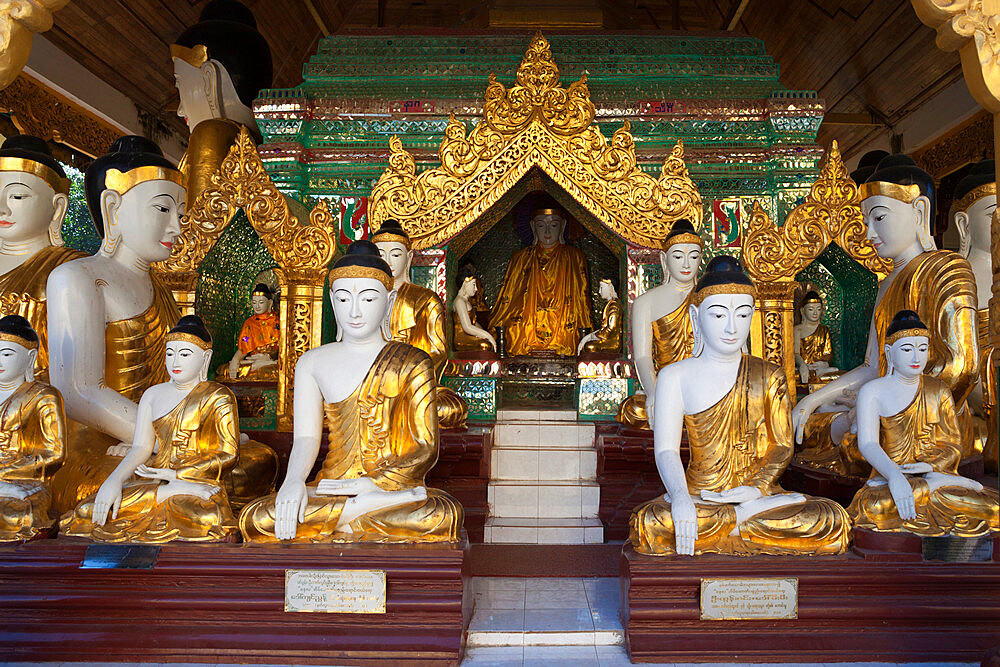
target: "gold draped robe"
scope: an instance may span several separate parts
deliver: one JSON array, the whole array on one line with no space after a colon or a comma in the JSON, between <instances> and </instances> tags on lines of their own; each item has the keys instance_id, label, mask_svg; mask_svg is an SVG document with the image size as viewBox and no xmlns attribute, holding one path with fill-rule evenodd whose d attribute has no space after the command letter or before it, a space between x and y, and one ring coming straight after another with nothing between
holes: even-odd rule
<instances>
[{"instance_id":1,"label":"gold draped robe","mask_svg":"<svg viewBox=\"0 0 1000 667\"><path fill-rule=\"evenodd\" d=\"M0 542L18 542L30 539L52 526L53 521L49 516L51 501L49 482L53 473L62 464L65 453L65 420L61 395L55 388L37 381L25 381L0 406L0 481L19 487L26 495L24 499L8 496L0 496Z\"/></svg>"},{"instance_id":2,"label":"gold draped robe","mask_svg":"<svg viewBox=\"0 0 1000 667\"><path fill-rule=\"evenodd\" d=\"M690 293L677 309L651 323L652 335L652 356L655 373L668 364L690 357L693 351L694 340L689 311ZM617 421L629 427L649 430L648 417L646 406L647 394L635 394L624 399L619 408Z\"/></svg>"},{"instance_id":3,"label":"gold draped robe","mask_svg":"<svg viewBox=\"0 0 1000 667\"><path fill-rule=\"evenodd\" d=\"M806 364L812 364L820 361L828 363L832 356L832 346L829 329L824 324L819 324L811 335L803 337L799 341L799 354Z\"/></svg>"},{"instance_id":4,"label":"gold draped robe","mask_svg":"<svg viewBox=\"0 0 1000 667\"><path fill-rule=\"evenodd\" d=\"M393 340L411 345L427 353L431 358L436 380L440 379L448 358L447 343L445 333L446 312L440 297L431 290L408 282L402 284L396 291L390 315L390 329ZM464 426L468 415L468 407L465 400L448 387L437 385L437 405L439 424L442 428L460 428Z\"/></svg>"},{"instance_id":5,"label":"gold draped robe","mask_svg":"<svg viewBox=\"0 0 1000 667\"><path fill-rule=\"evenodd\" d=\"M238 342L238 349L246 356L257 354L265 354L276 360L278 356L278 348L280 335L278 315L271 311L253 315L244 322L239 333ZM257 370L252 369L250 360L245 358L239 363L237 378L245 380L253 380L267 382L277 381L277 363ZM228 372L229 362L219 365L216 372L216 379L221 381L230 380Z\"/></svg>"},{"instance_id":6,"label":"gold draped robe","mask_svg":"<svg viewBox=\"0 0 1000 667\"><path fill-rule=\"evenodd\" d=\"M123 487L121 503L117 518L108 517L103 527L93 523L94 497L90 497L60 519L60 527L63 534L106 542L162 543L172 541L220 541L235 535L237 528L223 481L235 465L239 439L236 398L228 388L215 382L201 382L168 413L152 422L158 448L149 465L156 468L166 468L176 471L178 479L218 486L219 490L206 500L190 495L174 495L158 503L156 494L163 481L135 478Z\"/></svg>"},{"instance_id":7,"label":"gold draped robe","mask_svg":"<svg viewBox=\"0 0 1000 667\"><path fill-rule=\"evenodd\" d=\"M453 319L454 332L453 330L453 346L455 350L465 350L492 351L493 349L489 341L469 334L462 329L461 323L456 315ZM470 319L474 316L475 312L470 312Z\"/></svg>"},{"instance_id":8,"label":"gold draped robe","mask_svg":"<svg viewBox=\"0 0 1000 667\"><path fill-rule=\"evenodd\" d=\"M363 380L347 399L324 406L329 449L318 476L310 486L305 521L298 525L295 542L430 542L457 541L463 521L463 509L455 499L443 491L427 488L427 499L371 512L350 522L353 533L335 532L346 497L316 495L313 488L320 480L368 477L380 488L387 491L397 491L425 485L425 476L438 460L438 437L434 370L426 354L407 345L389 342L377 357ZM249 504L240 514L239 522L245 541L274 542L275 494Z\"/></svg>"},{"instance_id":9,"label":"gold draped robe","mask_svg":"<svg viewBox=\"0 0 1000 667\"><path fill-rule=\"evenodd\" d=\"M771 554L821 555L842 553L848 547L850 532L850 522L845 510L832 500L807 496L805 501L760 512L738 526L738 534L730 534L737 525L735 505L702 502L699 493L704 490L718 492L741 486L751 486L767 497L786 493L777 483L790 460L793 452L789 401L784 371L780 366L744 354L733 388L717 403L704 411L684 417L690 450L690 459L686 472L688 491L695 498L698 526L695 553L722 553L736 555ZM637 551L644 554L666 555L675 553L674 530L670 503L660 496L636 508L630 520L630 539Z\"/></svg>"},{"instance_id":10,"label":"gold draped robe","mask_svg":"<svg viewBox=\"0 0 1000 667\"><path fill-rule=\"evenodd\" d=\"M976 436L966 399L979 378L979 349L977 331L977 295L973 272L967 260L952 251L938 250L924 253L909 262L889 287L876 307L873 317L879 357L879 374L884 375L887 369L884 348L888 326L897 312L904 309L914 310L929 329L929 355L925 373L941 379L951 390L960 422L962 458L970 455L975 449ZM813 413L805 427L803 450L795 460L810 467L829 470L837 473L867 476L871 468L857 452L856 436L847 434L839 446L831 439L829 426L840 413Z\"/></svg>"},{"instance_id":11,"label":"gold draped robe","mask_svg":"<svg viewBox=\"0 0 1000 667\"><path fill-rule=\"evenodd\" d=\"M606 302L602 315L602 324L600 329L595 332L595 338L584 344L583 352L620 352L622 347L622 307L619 299L612 299Z\"/></svg>"},{"instance_id":12,"label":"gold draped robe","mask_svg":"<svg viewBox=\"0 0 1000 667\"><path fill-rule=\"evenodd\" d=\"M193 207L196 198L212 185L211 178L220 168L243 126L231 120L225 119L208 119L201 122L191 131L188 141L188 146L178 166L182 174L187 195L188 208Z\"/></svg>"},{"instance_id":13,"label":"gold draped robe","mask_svg":"<svg viewBox=\"0 0 1000 667\"><path fill-rule=\"evenodd\" d=\"M963 537L981 536L1000 529L1000 508L997 491L985 488L980 491L949 485L932 491L922 476L909 476L909 481L915 496L916 518L904 521L900 518L887 484L874 486L867 484L857 492L848 510L856 526L879 531L904 531L923 536L953 535ZM909 405L896 415L880 418L879 444L892 461L900 465L921 462L930 464L935 472L956 476L960 455L960 428L949 387L937 378L925 375ZM873 471L871 479L885 481Z\"/></svg>"},{"instance_id":14,"label":"gold draped robe","mask_svg":"<svg viewBox=\"0 0 1000 667\"><path fill-rule=\"evenodd\" d=\"M512 257L507 268L502 288L491 315L491 327L505 327L507 331L507 352L514 356L529 355L536 351L550 350L566 356L575 356L579 338L579 328L591 328L587 263L584 254L577 248L563 244L558 244L548 249L536 244L517 251Z\"/></svg>"},{"instance_id":15,"label":"gold draped robe","mask_svg":"<svg viewBox=\"0 0 1000 667\"><path fill-rule=\"evenodd\" d=\"M49 361L47 335L46 285L49 274L54 268L68 261L87 256L82 252L64 247L50 246L37 252L22 264L0 276L0 317L13 314L21 315L27 319L39 337L39 344L35 367L35 378L41 382L47 382Z\"/></svg>"},{"instance_id":16,"label":"gold draped robe","mask_svg":"<svg viewBox=\"0 0 1000 667\"><path fill-rule=\"evenodd\" d=\"M980 355L980 377L983 413L980 425L985 434L983 451L984 463L987 472L998 472L998 432L997 397L997 378L994 359L995 349L989 342L989 308L979 310L978 329L978 336Z\"/></svg>"}]
</instances>

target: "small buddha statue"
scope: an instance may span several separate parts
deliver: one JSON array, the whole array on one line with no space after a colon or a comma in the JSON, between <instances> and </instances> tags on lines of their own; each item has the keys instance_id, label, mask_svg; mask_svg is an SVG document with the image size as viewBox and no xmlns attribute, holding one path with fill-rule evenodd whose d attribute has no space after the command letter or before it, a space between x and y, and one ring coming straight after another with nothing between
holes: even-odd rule
<instances>
[{"instance_id":1,"label":"small buddha statue","mask_svg":"<svg viewBox=\"0 0 1000 667\"><path fill-rule=\"evenodd\" d=\"M689 311L695 338L693 356L661 368L654 395L657 416L653 426L655 459L667 493L636 508L630 520L630 540L638 552L652 555L722 553L732 555L780 554L797 555L841 554L848 546L851 526L845 510L832 500L785 492L777 483L794 453L790 425L790 404L784 371L780 366L745 354L755 306L756 290L736 259L723 255L713 258L690 298ZM686 429L691 457L686 472L679 454L682 428Z\"/></svg>"},{"instance_id":2,"label":"small buddha statue","mask_svg":"<svg viewBox=\"0 0 1000 667\"><path fill-rule=\"evenodd\" d=\"M448 358L447 342L445 333L446 313L443 302L435 291L411 283L409 273L413 255L409 236L397 220L386 220L371 237L383 260L390 266L393 277L393 296L388 317L392 339L415 346L430 355L434 367L436 380L440 379ZM466 401L451 389L442 385L436 385L439 425L443 428L463 428L469 413Z\"/></svg>"},{"instance_id":3,"label":"small buddha statue","mask_svg":"<svg viewBox=\"0 0 1000 667\"><path fill-rule=\"evenodd\" d=\"M165 337L165 365L169 380L146 389L140 400L132 447L95 493L61 518L60 525L62 534L105 542L162 543L172 541L214 542L231 540L238 530L223 481L235 466L239 441L237 399L226 386L207 380L212 354L212 338L198 315L182 317Z\"/></svg>"},{"instance_id":4,"label":"small buddha statue","mask_svg":"<svg viewBox=\"0 0 1000 667\"><path fill-rule=\"evenodd\" d=\"M478 282L475 275L467 269L463 268L459 273L457 281L457 292L452 304L452 309L454 317L453 346L455 350L461 350L496 351L496 341L492 334L480 327L474 318L475 314L473 300L478 288Z\"/></svg>"},{"instance_id":5,"label":"small buddha statue","mask_svg":"<svg viewBox=\"0 0 1000 667\"><path fill-rule=\"evenodd\" d=\"M475 324L483 329L489 329L489 320L490 308L486 301L483 283L474 263L470 261L465 263L459 271L460 275L471 275L476 286L476 290L471 296L469 300L472 307L472 318Z\"/></svg>"},{"instance_id":6,"label":"small buddha statue","mask_svg":"<svg viewBox=\"0 0 1000 667\"><path fill-rule=\"evenodd\" d=\"M33 371L40 345L39 339L28 320L19 315L8 315L0 318L0 543L21 542L32 539L48 531L54 523L49 516L51 501L49 482L53 473L63 463L65 451L65 422L62 398L56 389L34 379Z\"/></svg>"},{"instance_id":7,"label":"small buddha statue","mask_svg":"<svg viewBox=\"0 0 1000 667\"><path fill-rule=\"evenodd\" d=\"M930 354L930 331L914 311L902 310L896 314L886 331L884 355L887 361L887 374L861 386L857 402L858 450L872 467L871 477L855 496L848 510L856 526L878 531L904 531L923 536L979 537L1000 530L1000 504L996 490L985 489L980 482L958 475L957 468L961 455L960 428L951 391L941 379L923 373Z\"/></svg>"},{"instance_id":8,"label":"small buddha statue","mask_svg":"<svg viewBox=\"0 0 1000 667\"><path fill-rule=\"evenodd\" d=\"M643 392L626 398L619 408L617 420L630 428L651 429L653 404L645 399L654 394L657 375L662 367L690 356L693 346L693 336L689 316L688 298L694 288L702 255L702 240L688 219L677 220L663 242L659 257L664 279L662 284L639 295L633 303L631 311L632 350L637 373Z\"/></svg>"},{"instance_id":9,"label":"small buddha statue","mask_svg":"<svg viewBox=\"0 0 1000 667\"><path fill-rule=\"evenodd\" d=\"M592 327L589 300L589 281L586 257L579 249L566 244L564 238L567 216L560 208L538 208L531 215L531 226L535 243L514 253L508 265L502 287L491 314L490 328L504 327L507 332L507 353L513 356L528 355L540 351L549 351L568 356L576 354L580 330Z\"/></svg>"},{"instance_id":10,"label":"small buddha statue","mask_svg":"<svg viewBox=\"0 0 1000 667\"><path fill-rule=\"evenodd\" d=\"M582 338L578 346L578 354L583 352L594 353L617 353L621 351L622 341L622 307L618 296L616 284L617 280L613 278L603 278L599 284L599 294L606 302L603 310L601 327L596 331L589 333Z\"/></svg>"},{"instance_id":11,"label":"small buddha statue","mask_svg":"<svg viewBox=\"0 0 1000 667\"><path fill-rule=\"evenodd\" d=\"M220 378L266 381L276 381L278 349L280 335L278 315L272 311L274 295L269 286L260 282L251 290L250 301L253 315L244 322L239 333L237 350L230 362L219 368L218 374Z\"/></svg>"},{"instance_id":12,"label":"small buddha statue","mask_svg":"<svg viewBox=\"0 0 1000 667\"><path fill-rule=\"evenodd\" d=\"M373 243L356 240L335 264L329 275L330 294L337 323L338 341L307 351L296 364L293 446L285 479L277 493L253 502L240 513L239 524L245 540L255 542L430 542L457 541L463 520L462 506L445 492L425 487L425 476L438 459L438 437L434 363L421 349L391 339L385 326L394 274ZM329 449L318 476L312 483L305 483L319 452L323 428L328 430Z\"/></svg>"},{"instance_id":13,"label":"small buddha statue","mask_svg":"<svg viewBox=\"0 0 1000 667\"><path fill-rule=\"evenodd\" d=\"M966 399L979 377L976 283L969 262L954 252L936 249L931 229L935 208L934 179L903 154L884 157L867 181L860 186L861 207L868 238L880 256L893 261L892 271L879 284L864 363L801 399L793 411L796 440L805 447L796 460L806 466L846 474L868 476L869 468L862 458L840 449L856 450L854 398L861 386L885 373L886 363L884 347L888 326L897 311L907 309L916 311L922 321L931 323L928 375L941 379L951 390L962 427L962 457L968 456L974 450L975 438Z\"/></svg>"},{"instance_id":14,"label":"small buddha statue","mask_svg":"<svg viewBox=\"0 0 1000 667\"><path fill-rule=\"evenodd\" d=\"M6 139L0 149L0 315L18 314L28 319L39 340L34 375L43 382L48 379L48 354L46 312L46 281L53 268L72 259L84 257L84 253L63 246L61 228L67 211L70 183L58 161L54 159L45 141L29 135L16 135Z\"/></svg>"},{"instance_id":15,"label":"small buddha statue","mask_svg":"<svg viewBox=\"0 0 1000 667\"><path fill-rule=\"evenodd\" d=\"M832 356L832 346L829 328L822 324L823 302L818 292L811 290L804 295L800 308L801 322L794 327L794 348L797 369L803 384L813 381L832 377L839 370L830 366L829 362Z\"/></svg>"},{"instance_id":16,"label":"small buddha statue","mask_svg":"<svg viewBox=\"0 0 1000 667\"><path fill-rule=\"evenodd\" d=\"M268 43L258 31L253 14L245 5L235 0L210 0L202 11L198 22L184 31L170 47L176 84L180 97L177 114L186 121L191 131L187 149L178 168L182 171L189 204L211 185L211 178L218 170L243 126L248 128L252 136L259 141L261 136L252 112L252 104L261 89L269 87L272 81L272 58Z\"/></svg>"}]
</instances>

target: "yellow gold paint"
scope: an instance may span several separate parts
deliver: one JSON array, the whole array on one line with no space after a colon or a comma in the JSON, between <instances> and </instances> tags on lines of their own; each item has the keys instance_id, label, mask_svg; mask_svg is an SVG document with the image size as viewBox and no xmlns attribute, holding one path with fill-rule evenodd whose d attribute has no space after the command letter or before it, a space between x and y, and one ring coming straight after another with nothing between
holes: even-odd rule
<instances>
[{"instance_id":1,"label":"yellow gold paint","mask_svg":"<svg viewBox=\"0 0 1000 667\"><path fill-rule=\"evenodd\" d=\"M142 166L123 172L114 168L107 170L105 177L105 185L107 189L113 190L123 195L135 186L148 181L159 180L167 180L183 187L182 175L180 171L157 166Z\"/></svg>"},{"instance_id":2,"label":"yellow gold paint","mask_svg":"<svg viewBox=\"0 0 1000 667\"><path fill-rule=\"evenodd\" d=\"M813 333L808 336L802 337L799 341L799 353L803 361L807 364L812 364L818 362L829 362L832 357L832 343L829 328L825 325L819 323Z\"/></svg>"},{"instance_id":3,"label":"yellow gold paint","mask_svg":"<svg viewBox=\"0 0 1000 667\"><path fill-rule=\"evenodd\" d=\"M50 167L40 162L24 158L6 156L0 158L0 171L7 172L22 172L34 175L46 182L52 188L54 192L68 195L70 190L70 180L63 177Z\"/></svg>"},{"instance_id":4,"label":"yellow gold paint","mask_svg":"<svg viewBox=\"0 0 1000 667\"><path fill-rule=\"evenodd\" d=\"M170 44L170 53L172 58L177 58L196 68L204 64L208 59L207 46L198 44L191 47L187 47L177 44Z\"/></svg>"},{"instance_id":5,"label":"yellow gold paint","mask_svg":"<svg viewBox=\"0 0 1000 667\"><path fill-rule=\"evenodd\" d=\"M875 181L871 181L863 184L859 185L859 200L863 201L868 198L876 196L883 196L892 198L905 203L910 203L916 199L921 194L919 185L914 184L904 185L889 182Z\"/></svg>"},{"instance_id":6,"label":"yellow gold paint","mask_svg":"<svg viewBox=\"0 0 1000 667\"><path fill-rule=\"evenodd\" d=\"M583 352L620 352L622 347L622 307L619 299L610 299L605 305L602 315L602 325L595 333L595 339L584 344Z\"/></svg>"},{"instance_id":7,"label":"yellow gold paint","mask_svg":"<svg viewBox=\"0 0 1000 667\"><path fill-rule=\"evenodd\" d=\"M192 206L198 196L211 187L211 177L217 173L236 140L243 126L231 120L225 119L208 119L199 123L191 132L188 142L188 146L178 166L183 175L188 205Z\"/></svg>"}]
</instances>

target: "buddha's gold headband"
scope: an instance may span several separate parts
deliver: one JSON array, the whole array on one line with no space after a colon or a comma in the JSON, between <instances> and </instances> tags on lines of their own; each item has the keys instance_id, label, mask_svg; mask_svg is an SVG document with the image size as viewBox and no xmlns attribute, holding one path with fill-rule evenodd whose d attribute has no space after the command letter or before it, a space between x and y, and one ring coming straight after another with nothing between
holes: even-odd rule
<instances>
[{"instance_id":1,"label":"buddha's gold headband","mask_svg":"<svg viewBox=\"0 0 1000 667\"><path fill-rule=\"evenodd\" d=\"M255 289L251 291L251 296L256 295L262 295L270 299L272 298L272 294L268 291L260 289Z\"/></svg>"},{"instance_id":2,"label":"buddha's gold headband","mask_svg":"<svg viewBox=\"0 0 1000 667\"><path fill-rule=\"evenodd\" d=\"M885 344L890 346L902 338L913 337L920 337L929 338L929 331L925 328L914 327L897 331L887 338Z\"/></svg>"},{"instance_id":3,"label":"buddha's gold headband","mask_svg":"<svg viewBox=\"0 0 1000 667\"><path fill-rule=\"evenodd\" d=\"M372 267L351 265L334 268L329 272L329 283L332 287L333 282L338 279L345 278L368 278L378 280L390 292L393 288L393 280L391 276L383 271Z\"/></svg>"},{"instance_id":4,"label":"buddha's gold headband","mask_svg":"<svg viewBox=\"0 0 1000 667\"><path fill-rule=\"evenodd\" d=\"M969 192L958 201L954 207L954 212L964 212L973 204L980 199L989 196L996 196L996 182L981 184Z\"/></svg>"},{"instance_id":5,"label":"buddha's gold headband","mask_svg":"<svg viewBox=\"0 0 1000 667\"><path fill-rule=\"evenodd\" d=\"M721 284L710 285L694 292L691 296L691 303L698 307L707 297L723 294L743 294L751 296L755 301L757 298L757 292L754 286L740 283L723 283Z\"/></svg>"},{"instance_id":6,"label":"buddha's gold headband","mask_svg":"<svg viewBox=\"0 0 1000 667\"><path fill-rule=\"evenodd\" d=\"M165 339L166 343L177 341L186 342L193 344L203 350L208 350L212 348L212 343L201 338L193 334L185 332L174 332L166 334Z\"/></svg>"},{"instance_id":7,"label":"buddha's gold headband","mask_svg":"<svg viewBox=\"0 0 1000 667\"><path fill-rule=\"evenodd\" d=\"M373 243L386 242L396 242L405 246L408 251L411 247L411 239L407 236L391 231L378 231L373 234L372 239Z\"/></svg>"},{"instance_id":8,"label":"buddha's gold headband","mask_svg":"<svg viewBox=\"0 0 1000 667\"><path fill-rule=\"evenodd\" d=\"M820 296L815 296L813 297L805 298L801 305L804 305L810 303L818 303L822 304L822 300Z\"/></svg>"},{"instance_id":9,"label":"buddha's gold headband","mask_svg":"<svg viewBox=\"0 0 1000 667\"><path fill-rule=\"evenodd\" d=\"M532 213L532 218L536 217L540 215L557 215L564 218L565 214L562 210L558 209L548 208L541 208L535 209Z\"/></svg>"},{"instance_id":10,"label":"buddha's gold headband","mask_svg":"<svg viewBox=\"0 0 1000 667\"><path fill-rule=\"evenodd\" d=\"M675 244L695 244L702 246L703 242L700 236L694 233L688 232L683 232L683 233L665 238L662 245L662 250L666 251Z\"/></svg>"},{"instance_id":11,"label":"buddha's gold headband","mask_svg":"<svg viewBox=\"0 0 1000 667\"><path fill-rule=\"evenodd\" d=\"M114 168L108 170L105 177L105 187L123 195L135 186L148 181L159 180L166 180L183 187L182 178L180 171L159 166L142 166L123 172Z\"/></svg>"},{"instance_id":12,"label":"buddha's gold headband","mask_svg":"<svg viewBox=\"0 0 1000 667\"><path fill-rule=\"evenodd\" d=\"M892 198L905 203L912 203L921 193L919 185L915 184L905 185L882 181L875 181L871 182L867 182L859 186L859 199L862 201L870 197L877 196L884 196Z\"/></svg>"},{"instance_id":13,"label":"buddha's gold headband","mask_svg":"<svg viewBox=\"0 0 1000 667\"><path fill-rule=\"evenodd\" d=\"M187 47L177 44L170 44L170 53L172 58L177 58L185 62L193 67L198 68L208 60L207 46L198 44L192 47Z\"/></svg>"},{"instance_id":14,"label":"buddha's gold headband","mask_svg":"<svg viewBox=\"0 0 1000 667\"><path fill-rule=\"evenodd\" d=\"M0 341L6 341L15 343L30 351L38 348L38 341L32 341L14 334L4 332L0 332Z\"/></svg>"},{"instance_id":15,"label":"buddha's gold headband","mask_svg":"<svg viewBox=\"0 0 1000 667\"><path fill-rule=\"evenodd\" d=\"M45 181L57 193L68 195L70 190L70 180L60 176L57 172L47 165L30 159L9 156L0 158L0 171L7 172L20 172L29 173Z\"/></svg>"}]
</instances>

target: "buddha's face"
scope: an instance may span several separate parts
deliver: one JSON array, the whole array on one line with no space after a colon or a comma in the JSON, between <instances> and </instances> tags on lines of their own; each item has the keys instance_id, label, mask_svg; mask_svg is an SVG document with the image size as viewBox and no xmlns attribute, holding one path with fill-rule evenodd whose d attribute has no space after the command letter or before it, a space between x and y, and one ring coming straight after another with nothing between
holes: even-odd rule
<instances>
[{"instance_id":1,"label":"buddha's face","mask_svg":"<svg viewBox=\"0 0 1000 667\"><path fill-rule=\"evenodd\" d=\"M171 382L178 384L188 384L203 378L202 370L207 370L207 364L211 356L212 350L204 350L190 342L179 340L166 343L165 364Z\"/></svg>"},{"instance_id":2,"label":"buddha's face","mask_svg":"<svg viewBox=\"0 0 1000 667\"><path fill-rule=\"evenodd\" d=\"M599 294L603 299L608 300L612 299L615 295L615 291L613 286L611 282L606 281L602 281L599 285Z\"/></svg>"},{"instance_id":3,"label":"buddha's face","mask_svg":"<svg viewBox=\"0 0 1000 667\"><path fill-rule=\"evenodd\" d=\"M9 243L23 242L49 235L50 227L60 226L66 211L68 200L66 195L56 193L45 180L33 174L22 172L1 171L0 176L0 239Z\"/></svg>"},{"instance_id":4,"label":"buddha's face","mask_svg":"<svg viewBox=\"0 0 1000 667\"><path fill-rule=\"evenodd\" d=\"M922 374L928 361L929 351L929 339L925 336L911 336L899 339L890 346L886 346L886 357L893 373L898 374L905 378L914 378Z\"/></svg>"},{"instance_id":5,"label":"buddha's face","mask_svg":"<svg viewBox=\"0 0 1000 667\"><path fill-rule=\"evenodd\" d=\"M412 257L412 253L403 243L392 241L376 242L381 257L390 267L394 279L407 278Z\"/></svg>"},{"instance_id":6,"label":"buddha's face","mask_svg":"<svg viewBox=\"0 0 1000 667\"><path fill-rule=\"evenodd\" d=\"M544 248L550 248L560 243L566 223L565 219L561 215L555 214L540 214L533 217L531 223L536 242Z\"/></svg>"},{"instance_id":7,"label":"buddha's face","mask_svg":"<svg viewBox=\"0 0 1000 667\"><path fill-rule=\"evenodd\" d=\"M9 383L24 380L29 367L33 367L37 350L29 350L19 344L12 341L0 341L0 383Z\"/></svg>"},{"instance_id":8,"label":"buddha's face","mask_svg":"<svg viewBox=\"0 0 1000 667\"><path fill-rule=\"evenodd\" d=\"M697 311L693 314L705 351L710 350L722 355L731 355L742 351L749 337L754 309L754 298L745 294L720 294L707 297L698 307L692 306Z\"/></svg>"},{"instance_id":9,"label":"buddha's face","mask_svg":"<svg viewBox=\"0 0 1000 667\"><path fill-rule=\"evenodd\" d=\"M272 305L272 301L262 294L253 294L250 301L252 310L255 315L260 315L271 310Z\"/></svg>"},{"instance_id":10,"label":"buddha's face","mask_svg":"<svg viewBox=\"0 0 1000 667\"><path fill-rule=\"evenodd\" d=\"M459 294L467 298L474 296L477 290L476 282L474 278L470 277L463 281Z\"/></svg>"},{"instance_id":11,"label":"buddha's face","mask_svg":"<svg viewBox=\"0 0 1000 667\"><path fill-rule=\"evenodd\" d=\"M672 282L689 283L695 280L702 255L701 247L695 243L678 243L671 246L665 251L661 251L661 260L666 277Z\"/></svg>"},{"instance_id":12,"label":"buddha's face","mask_svg":"<svg viewBox=\"0 0 1000 667\"><path fill-rule=\"evenodd\" d=\"M963 213L956 214L957 226L961 235L968 235L968 243L962 243L963 247L976 248L989 251L991 234L991 226L993 214L996 209L996 195L988 195L977 200Z\"/></svg>"},{"instance_id":13,"label":"buddha's face","mask_svg":"<svg viewBox=\"0 0 1000 667\"><path fill-rule=\"evenodd\" d=\"M183 60L178 58L173 58L175 82L180 98L177 115L185 120L190 130L194 129L200 122L217 117L217 113L215 109L219 108L215 86L214 73L211 62L207 63L201 67L194 67Z\"/></svg>"},{"instance_id":14,"label":"buddha's face","mask_svg":"<svg viewBox=\"0 0 1000 667\"><path fill-rule=\"evenodd\" d=\"M330 287L331 299L337 324L339 336L346 342L362 343L371 341L382 335L380 329L388 307L388 292L381 282L373 278L337 278Z\"/></svg>"},{"instance_id":15,"label":"buddha's face","mask_svg":"<svg viewBox=\"0 0 1000 667\"><path fill-rule=\"evenodd\" d=\"M810 301L802 306L800 310L803 321L811 324L819 322L821 320L823 312L823 306L820 302Z\"/></svg>"},{"instance_id":16,"label":"buddha's face","mask_svg":"<svg viewBox=\"0 0 1000 667\"><path fill-rule=\"evenodd\" d=\"M909 204L887 196L877 195L866 198L861 204L862 212L867 228L867 237L874 246L879 256L888 259L896 259L906 254L907 251L921 244L921 235L926 236L929 242L929 220L927 216L927 208L928 200L924 197L919 197Z\"/></svg>"},{"instance_id":17,"label":"buddha's face","mask_svg":"<svg viewBox=\"0 0 1000 667\"><path fill-rule=\"evenodd\" d=\"M180 218L185 208L185 189L172 181L162 180L152 180L138 184L122 195L107 189L102 195L106 228L106 246L109 237L120 237L120 243L148 262L164 261L170 256L174 242L180 233Z\"/></svg>"}]
</instances>

